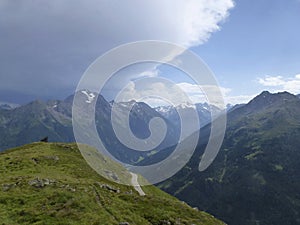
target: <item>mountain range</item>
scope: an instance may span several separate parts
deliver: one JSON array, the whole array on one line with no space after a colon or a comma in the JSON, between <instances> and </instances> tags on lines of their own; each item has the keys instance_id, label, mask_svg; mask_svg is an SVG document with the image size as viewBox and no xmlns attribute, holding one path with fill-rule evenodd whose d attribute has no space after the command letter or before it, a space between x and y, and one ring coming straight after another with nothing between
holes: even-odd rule
<instances>
[{"instance_id":1,"label":"mountain range","mask_svg":"<svg viewBox=\"0 0 300 225\"><path fill-rule=\"evenodd\" d=\"M198 128L198 130L206 125L211 122L211 114L212 112L216 114L220 113L223 111L222 110L215 106L207 103L201 103L191 104L187 103L185 104L180 104L176 106L164 106L156 107L155 110L159 112L162 116L172 122L173 125L179 130L180 130L181 124L180 117L178 113L180 111L184 112L183 113L183 117L190 118L192 118L192 114L195 109L199 119L199 126L195 126L195 127L194 131L193 128L182 137L186 138L196 131ZM196 122L192 120L187 120L189 121L184 121L186 122L188 127L193 127L192 124Z\"/></svg>"},{"instance_id":2,"label":"mountain range","mask_svg":"<svg viewBox=\"0 0 300 225\"><path fill-rule=\"evenodd\" d=\"M247 104L238 107L229 111L226 132L222 147L217 157L208 169L203 172L198 172L198 165L206 145L210 131L210 125L205 126L200 133L200 141L193 156L187 165L173 177L159 185L160 188L196 207L212 214L231 225L255 225L259 224L268 225L293 225L300 224L300 137L300 98L287 92L273 94L264 91Z\"/></svg>"},{"instance_id":3,"label":"mountain range","mask_svg":"<svg viewBox=\"0 0 300 225\"><path fill-rule=\"evenodd\" d=\"M175 110L181 107L185 109L186 116L194 108L200 116L201 128L199 142L193 156L186 166L171 178L157 185L163 190L195 207L214 215L231 225L277 225L281 224L290 225L300 224L300 181L300 150L300 97L286 92L272 94L268 92L263 92L248 103L229 107L227 111L227 127L223 144L217 157L208 169L202 172L198 172L198 166L210 134L210 119L209 110L215 110L212 106L205 104L191 105L167 106L152 108L145 103L133 102L127 102L119 103L120 118L126 109L133 107L130 114L130 126L133 133L140 138L145 138L149 136L148 124L151 118L159 117L165 121L168 127L168 133L164 142L154 151L136 153L125 147L117 139L111 126L110 116L113 103L105 100L102 96L98 96L95 119L98 132L103 139L106 146L110 147L115 157L127 162L142 165L151 164L168 156L173 150L179 134L180 120ZM38 140L48 135L50 141L59 141L70 142L74 141L72 126L72 107L74 95L62 101L55 100L46 102L38 101L13 109L0 109L0 146L1 150ZM87 108L96 97L93 93L85 91L82 95ZM189 142L188 135L184 141Z\"/></svg>"},{"instance_id":4,"label":"mountain range","mask_svg":"<svg viewBox=\"0 0 300 225\"><path fill-rule=\"evenodd\" d=\"M133 101L116 103L117 102L109 102L101 96L87 90L83 90L78 93L83 103L82 107L91 109L93 101L97 101L95 105L95 121L98 133L105 146L117 159L126 163L136 163L142 160L148 156L167 148L171 148L178 142L180 133L180 120L175 107L171 107L162 111L161 108L152 108L148 105L142 102L137 102ZM4 105L0 110L0 133L1 137L0 144L0 151L10 148L33 142L38 141L47 136L50 142L75 142L72 124L72 109L74 94L64 100L34 101L28 104L20 106L16 108L8 108ZM149 123L152 118L160 118L167 124L167 133L165 138L160 145L154 149L143 152L136 151L126 146L118 140L111 124L111 115L113 104L117 104L117 119L120 127L123 127L124 122L123 118L126 114L126 110L131 109L129 117L129 122L132 133L139 139L144 139L150 136ZM210 119L209 104L197 104L196 109L201 121L201 125L208 123ZM183 111L187 116L191 110L194 110L194 106L190 105L186 106L180 105L176 107L186 107ZM188 134L194 133L192 129ZM213 109L218 110L215 106Z\"/></svg>"}]
</instances>

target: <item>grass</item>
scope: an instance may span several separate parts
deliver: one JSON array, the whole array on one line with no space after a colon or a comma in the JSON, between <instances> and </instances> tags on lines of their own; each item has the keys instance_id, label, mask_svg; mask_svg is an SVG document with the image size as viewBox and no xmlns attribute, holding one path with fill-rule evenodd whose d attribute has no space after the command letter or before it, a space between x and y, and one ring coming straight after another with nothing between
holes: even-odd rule
<instances>
[{"instance_id":1,"label":"grass","mask_svg":"<svg viewBox=\"0 0 300 225\"><path fill-rule=\"evenodd\" d=\"M253 153L247 155L244 157L248 160L255 160L257 156L264 153L264 152L260 150L258 151L257 151Z\"/></svg>"},{"instance_id":2,"label":"grass","mask_svg":"<svg viewBox=\"0 0 300 225\"><path fill-rule=\"evenodd\" d=\"M0 154L0 221L2 225L29 224L81 224L117 225L122 222L127 222L131 225L143 225L182 224L217 225L222 223L210 215L191 208L191 207L153 186L142 187L147 195L141 196L131 187L112 182L102 177L88 165L75 144L51 143L34 143L25 146L6 151ZM110 163L113 168L121 166L105 158L105 163ZM115 191L107 189L104 185L109 185ZM124 172L123 179L127 179L129 175ZM97 154L91 150L91 155Z\"/></svg>"}]
</instances>

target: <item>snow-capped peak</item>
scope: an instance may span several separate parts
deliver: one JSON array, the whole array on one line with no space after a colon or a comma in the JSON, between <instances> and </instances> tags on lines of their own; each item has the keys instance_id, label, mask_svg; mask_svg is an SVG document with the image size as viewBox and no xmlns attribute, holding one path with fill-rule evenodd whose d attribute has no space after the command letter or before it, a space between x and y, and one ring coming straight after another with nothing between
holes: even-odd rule
<instances>
[{"instance_id":1,"label":"snow-capped peak","mask_svg":"<svg viewBox=\"0 0 300 225\"><path fill-rule=\"evenodd\" d=\"M87 96L86 104L87 103L92 103L92 102L96 96L95 95L95 94L91 92L92 93L88 93L88 91L84 91L86 90L80 92Z\"/></svg>"},{"instance_id":2,"label":"snow-capped peak","mask_svg":"<svg viewBox=\"0 0 300 225\"><path fill-rule=\"evenodd\" d=\"M158 112L165 113L170 111L173 107L174 106L169 105L167 106L159 106L154 109Z\"/></svg>"},{"instance_id":3,"label":"snow-capped peak","mask_svg":"<svg viewBox=\"0 0 300 225\"><path fill-rule=\"evenodd\" d=\"M185 103L183 103L176 106L176 108L186 109L189 108L196 109L196 106L194 104L187 102Z\"/></svg>"}]
</instances>

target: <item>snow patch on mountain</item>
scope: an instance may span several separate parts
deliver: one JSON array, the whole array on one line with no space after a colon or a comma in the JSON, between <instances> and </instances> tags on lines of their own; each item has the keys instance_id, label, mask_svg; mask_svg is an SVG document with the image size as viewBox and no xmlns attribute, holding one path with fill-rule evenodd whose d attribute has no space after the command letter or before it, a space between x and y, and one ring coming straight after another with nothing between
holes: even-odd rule
<instances>
[{"instance_id":1,"label":"snow patch on mountain","mask_svg":"<svg viewBox=\"0 0 300 225\"><path fill-rule=\"evenodd\" d=\"M20 106L20 105L12 103L2 102L0 102L0 109L11 110L16 108Z\"/></svg>"},{"instance_id":2,"label":"snow patch on mountain","mask_svg":"<svg viewBox=\"0 0 300 225\"><path fill-rule=\"evenodd\" d=\"M80 92L85 95L86 95L87 98L86 103L92 103L94 99L96 96L95 94L91 92L92 93L87 93L89 92L84 90Z\"/></svg>"}]
</instances>

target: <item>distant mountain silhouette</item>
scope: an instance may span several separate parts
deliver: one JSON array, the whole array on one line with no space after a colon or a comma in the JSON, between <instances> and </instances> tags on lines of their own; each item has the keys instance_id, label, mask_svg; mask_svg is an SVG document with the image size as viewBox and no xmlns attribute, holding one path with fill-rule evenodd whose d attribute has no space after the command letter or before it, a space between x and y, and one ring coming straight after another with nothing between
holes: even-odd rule
<instances>
[{"instance_id":1,"label":"distant mountain silhouette","mask_svg":"<svg viewBox=\"0 0 300 225\"><path fill-rule=\"evenodd\" d=\"M74 94L62 101L58 100L51 100L46 102L40 101L34 101L30 103L8 111L0 108L0 134L2 138L0 140L0 151L10 148L33 142L42 137L48 137L51 141L58 142L75 142L72 125L72 107ZM87 108L91 107L92 101L97 98L96 111L95 115L97 130L105 145L116 158L128 163L136 162L140 159L146 157L149 152L138 152L123 145L117 138L111 124L111 114L112 104L106 101L103 96L94 94L84 91L84 93L79 92L79 98L83 98L83 107ZM146 104L141 102L126 102L122 103L114 103L120 105L120 117L133 104L129 119L132 132L139 138L143 139L150 136L149 125L150 120L155 117L160 117L165 121L168 127L168 133L164 141L154 150L158 151L174 145L178 139L179 131L176 131L176 127L155 110Z\"/></svg>"}]
</instances>

